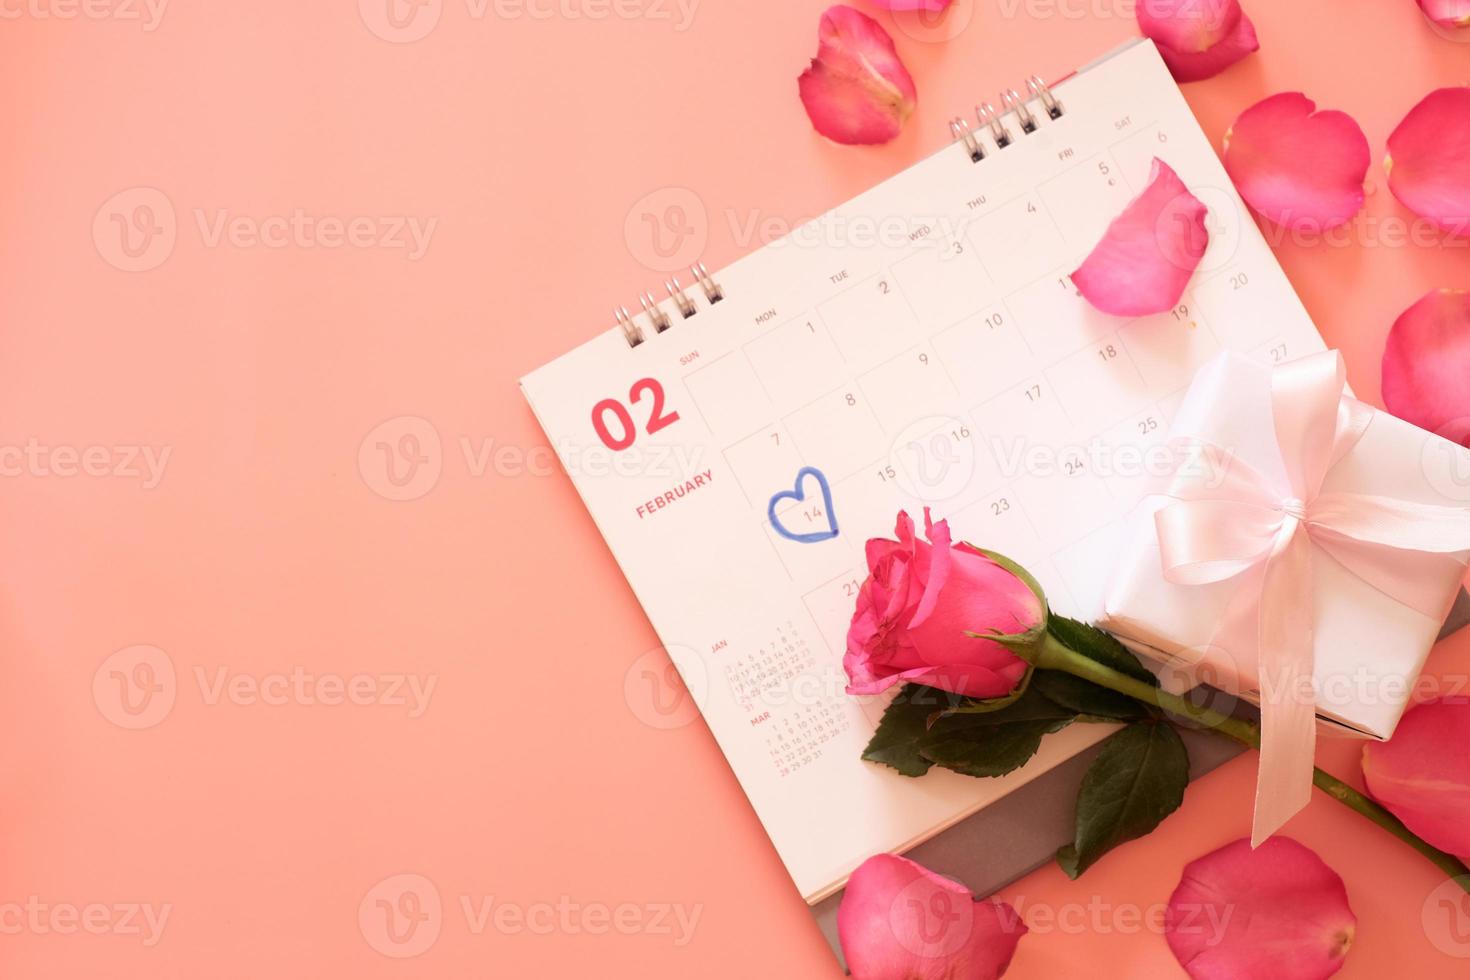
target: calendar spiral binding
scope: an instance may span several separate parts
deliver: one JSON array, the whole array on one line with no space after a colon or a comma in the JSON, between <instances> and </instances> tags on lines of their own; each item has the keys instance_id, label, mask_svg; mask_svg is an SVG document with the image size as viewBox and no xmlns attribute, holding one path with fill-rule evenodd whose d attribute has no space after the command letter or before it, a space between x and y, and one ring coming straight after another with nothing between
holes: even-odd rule
<instances>
[{"instance_id":1,"label":"calendar spiral binding","mask_svg":"<svg viewBox=\"0 0 1470 980\"><path fill-rule=\"evenodd\" d=\"M677 276L671 276L663 284L681 319L689 319L699 313L699 307L686 291ZM690 274L710 305L720 302L724 297L723 289L709 272L701 260L691 267ZM671 317L660 308L652 293L645 291L639 294L640 305L656 333L661 333L669 329L673 324ZM616 324L622 331L629 347L636 347L645 341L644 330L639 326L626 306L619 306L613 310Z\"/></svg>"},{"instance_id":2,"label":"calendar spiral binding","mask_svg":"<svg viewBox=\"0 0 1470 980\"><path fill-rule=\"evenodd\" d=\"M1039 76L1033 75L1025 80L1026 95L1022 96L1014 87L1001 91L1001 107L998 111L991 102L982 102L975 108L979 128L973 128L964 117L956 117L949 122L949 129L954 142L962 145L972 161L978 163L990 155L981 137L987 131L996 152L1007 147L1016 141L1004 118L1012 115L1023 136L1038 130L1039 119L1028 103L1038 100L1046 116L1054 121L1065 114L1064 107Z\"/></svg>"}]
</instances>

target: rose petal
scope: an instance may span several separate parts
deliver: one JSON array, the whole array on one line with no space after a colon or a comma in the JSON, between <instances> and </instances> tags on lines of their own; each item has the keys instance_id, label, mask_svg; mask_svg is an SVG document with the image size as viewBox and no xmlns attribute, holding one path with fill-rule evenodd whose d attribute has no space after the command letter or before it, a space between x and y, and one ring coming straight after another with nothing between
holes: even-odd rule
<instances>
[{"instance_id":1,"label":"rose petal","mask_svg":"<svg viewBox=\"0 0 1470 980\"><path fill-rule=\"evenodd\" d=\"M816 131L841 144L870 144L887 142L897 136L916 105L916 92L912 78L900 60L890 36L874 19L853 8L841 4L830 7L821 17L818 54L799 79L799 94Z\"/></svg>"},{"instance_id":2,"label":"rose petal","mask_svg":"<svg viewBox=\"0 0 1470 980\"><path fill-rule=\"evenodd\" d=\"M1444 289L1428 293L1396 319L1388 338L1382 362L1382 394L1386 408L1396 416L1460 444L1470 447L1470 354L1470 292Z\"/></svg>"},{"instance_id":3,"label":"rose petal","mask_svg":"<svg viewBox=\"0 0 1470 980\"><path fill-rule=\"evenodd\" d=\"M1214 76L1260 47L1252 23L1242 10L1238 0L1139 0L1135 11L1142 33L1154 41L1175 79L1181 82L1196 81Z\"/></svg>"},{"instance_id":4,"label":"rose petal","mask_svg":"<svg viewBox=\"0 0 1470 980\"><path fill-rule=\"evenodd\" d=\"M1425 16L1438 25L1448 28L1462 28L1470 25L1470 0L1418 0L1419 5Z\"/></svg>"},{"instance_id":5,"label":"rose petal","mask_svg":"<svg viewBox=\"0 0 1470 980\"><path fill-rule=\"evenodd\" d=\"M1470 87L1441 88L1431 93L1414 107L1389 136L1386 161L1390 188L1397 199L1412 211L1455 235L1465 234L1470 225Z\"/></svg>"},{"instance_id":6,"label":"rose petal","mask_svg":"<svg viewBox=\"0 0 1470 980\"><path fill-rule=\"evenodd\" d=\"M1340 970L1355 935L1356 924L1342 879L1311 850L1293 839L1275 836L1253 851L1248 839L1240 839L1190 863L1169 902L1165 923L1167 942L1192 980L1314 980L1330 976Z\"/></svg>"},{"instance_id":7,"label":"rose petal","mask_svg":"<svg viewBox=\"0 0 1470 980\"><path fill-rule=\"evenodd\" d=\"M1103 237L1071 277L1076 288L1097 310L1121 316L1139 316L1161 312L1175 306L1205 251L1209 238L1205 225L1206 206L1191 194L1170 166L1155 158L1148 187L1110 224Z\"/></svg>"},{"instance_id":8,"label":"rose petal","mask_svg":"<svg viewBox=\"0 0 1470 980\"><path fill-rule=\"evenodd\" d=\"M1364 181L1370 162L1369 144L1358 124L1348 114L1334 110L1317 111L1315 104L1302 93L1290 92L1268 97L1243 112L1224 137L1224 165L1243 198L1256 211L1275 223L1289 228L1322 231L1346 224L1361 209L1364 199Z\"/></svg>"},{"instance_id":9,"label":"rose petal","mask_svg":"<svg viewBox=\"0 0 1470 980\"><path fill-rule=\"evenodd\" d=\"M1435 701L1415 706L1404 715L1391 739L1385 743L1367 743L1363 756L1363 771L1370 793L1420 837L1443 851L1470 858L1470 701Z\"/></svg>"},{"instance_id":10,"label":"rose petal","mask_svg":"<svg viewBox=\"0 0 1470 980\"><path fill-rule=\"evenodd\" d=\"M1008 904L975 898L968 889L905 858L883 854L868 860L849 878L838 913L838 934L853 980L995 980L1005 974L1017 945L1028 929Z\"/></svg>"}]
</instances>

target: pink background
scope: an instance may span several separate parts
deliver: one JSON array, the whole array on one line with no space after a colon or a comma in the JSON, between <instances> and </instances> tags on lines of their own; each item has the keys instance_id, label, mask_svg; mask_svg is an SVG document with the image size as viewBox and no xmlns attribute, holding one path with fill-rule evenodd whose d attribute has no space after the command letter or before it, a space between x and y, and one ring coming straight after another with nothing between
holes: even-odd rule
<instances>
[{"instance_id":1,"label":"pink background","mask_svg":"<svg viewBox=\"0 0 1470 980\"><path fill-rule=\"evenodd\" d=\"M0 604L0 972L9 977L492 977L497 976L836 977L837 969L702 723L671 728L624 678L657 641L566 478L545 472L544 438L518 393L516 377L611 324L610 307L659 282L668 246L721 266L785 227L816 215L946 143L945 120L1032 71L1055 78L1136 32L1123 0L962 0L941 28L891 27L921 98L903 137L881 149L839 148L812 135L794 84L813 50L821 2L701 2L686 25L670 0L622 0L620 18L599 0L510 3L476 17L473 0L429 0L396 32L381 1L172 3L152 31L107 0L7 4L0 32L0 89L8 93L0 151L0 447L36 447L28 459L0 455ZM1435 35L1410 0L1256 1L1261 54L1186 93L1213 141L1256 98L1290 88L1357 116L1379 158L1389 129L1431 87L1465 82L1470 47ZM1075 883L1046 867L1004 893L1024 906L1100 911L1102 928L1035 930L1008 975L1025 980L1087 969L1109 976L1181 976L1161 936L1138 928L1130 913L1165 902L1185 862L1248 831L1252 761L1243 758L1191 788L1182 812ZM1405 219L1375 166L1368 205L1350 245L1281 245L1278 256L1329 340L1347 351L1353 385L1376 400L1380 351L1391 320L1429 287L1464 285L1467 251L1393 239ZM1323 798L1290 828L1346 877L1361 935L1342 977L1462 975L1467 963L1438 948L1420 918L1438 878L1426 861ZM426 876L443 903L436 918L426 890L418 959L381 955L372 888L405 872ZM597 914L625 903L700 907L692 942L647 927L597 935ZM490 897L527 911L543 902L582 910L549 935L474 925L460 906ZM282 248L253 241L253 224L299 210L315 218L367 218L354 245L288 230ZM334 690L216 689L219 677L268 680L297 670L343 681L365 674L364 704L326 704ZM122 928L126 902L171 908L157 944ZM422 257L391 246L392 216L438 221ZM436 683L421 717L392 702L392 674ZM1431 669L1460 678L1470 666L1470 635L1440 646ZM127 447L170 452L161 482L146 488ZM392 483L378 440L422 459L402 488ZM139 659L152 669L153 701L118 700ZM1334 743L1321 754L1331 770L1355 777L1357 748ZM34 897L50 910L22 923L2 907ZM133 222L129 258L116 221ZM236 233L212 237L222 213ZM84 912L102 935L74 928Z\"/></svg>"}]
</instances>

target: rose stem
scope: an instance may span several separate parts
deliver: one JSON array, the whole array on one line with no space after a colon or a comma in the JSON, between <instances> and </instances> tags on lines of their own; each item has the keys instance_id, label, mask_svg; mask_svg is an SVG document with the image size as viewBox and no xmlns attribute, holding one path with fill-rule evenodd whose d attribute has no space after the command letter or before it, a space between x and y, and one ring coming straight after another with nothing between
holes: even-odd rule
<instances>
[{"instance_id":1,"label":"rose stem","mask_svg":"<svg viewBox=\"0 0 1470 980\"><path fill-rule=\"evenodd\" d=\"M1048 632L1041 644L1022 650L1015 650L1016 654L1037 668L1062 671L1159 708L1164 711L1231 738L1259 751L1260 737L1256 725L1228 714L1196 705L1185 699L1112 669L1067 647ZM1347 784L1315 766L1313 781L1317 788L1413 847L1470 892L1470 868L1453 856L1437 849L1416 835L1388 810Z\"/></svg>"}]
</instances>

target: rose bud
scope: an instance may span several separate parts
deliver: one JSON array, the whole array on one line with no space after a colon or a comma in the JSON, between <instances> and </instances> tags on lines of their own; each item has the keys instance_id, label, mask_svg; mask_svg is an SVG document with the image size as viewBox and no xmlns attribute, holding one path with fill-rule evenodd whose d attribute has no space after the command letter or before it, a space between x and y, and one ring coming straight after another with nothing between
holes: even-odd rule
<instances>
[{"instance_id":1,"label":"rose bud","mask_svg":"<svg viewBox=\"0 0 1470 980\"><path fill-rule=\"evenodd\" d=\"M927 508L924 516L927 542L916 539L913 522L905 511L897 515L896 540L870 539L865 546L869 573L859 592L844 659L850 694L875 694L901 682L918 683L970 697L991 698L1010 693L1025 673L1028 665L995 640L970 634L1042 637L1048 616L1044 596L1030 576L1004 558L963 543L952 544L947 521L931 522Z\"/></svg>"},{"instance_id":2,"label":"rose bud","mask_svg":"<svg viewBox=\"0 0 1470 980\"><path fill-rule=\"evenodd\" d=\"M1390 741L1369 744L1364 747L1363 770L1369 792L1419 837L1441 850L1465 858L1470 857L1470 771L1470 703L1460 699L1428 702L1414 707L1404 715Z\"/></svg>"},{"instance_id":3,"label":"rose bud","mask_svg":"<svg viewBox=\"0 0 1470 980\"><path fill-rule=\"evenodd\" d=\"M884 854L869 859L849 878L838 913L838 934L853 980L996 980L1004 974L1027 928L1013 908L1004 903L976 899L968 889L905 858Z\"/></svg>"}]
</instances>

